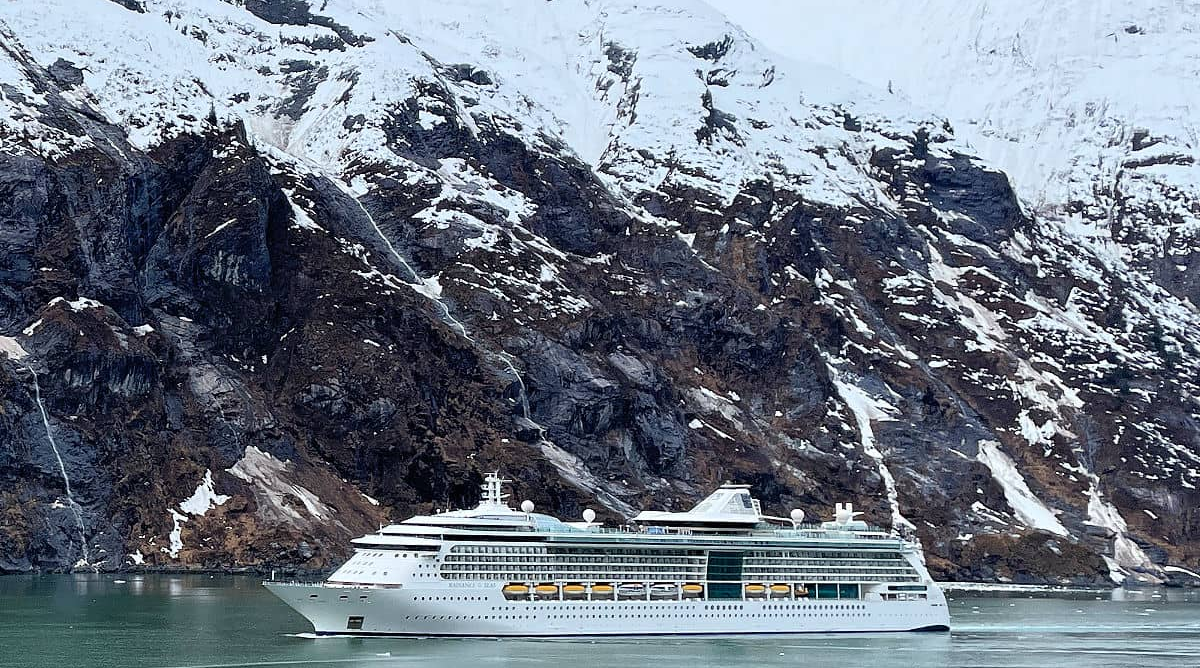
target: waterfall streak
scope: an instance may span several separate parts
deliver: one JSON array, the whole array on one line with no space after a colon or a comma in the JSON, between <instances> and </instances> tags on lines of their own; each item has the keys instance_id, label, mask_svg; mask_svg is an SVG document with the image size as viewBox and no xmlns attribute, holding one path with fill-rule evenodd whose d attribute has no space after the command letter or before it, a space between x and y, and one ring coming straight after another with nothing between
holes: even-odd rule
<instances>
[{"instance_id":1,"label":"waterfall streak","mask_svg":"<svg viewBox=\"0 0 1200 668\"><path fill-rule=\"evenodd\" d=\"M441 320L457 332L463 338L486 356L503 364L519 386L519 395L518 400L523 418L535 426L541 435L545 430L531 419L525 383L510 354L506 352L497 353L486 349L469 334L464 324L452 315L447 304L441 299L430 294L425 288L424 280L396 249L379 226L372 215L348 186L335 179L329 179L355 202L390 253L411 276L409 285L438 305L441 315Z\"/></svg>"},{"instance_id":2,"label":"waterfall streak","mask_svg":"<svg viewBox=\"0 0 1200 668\"><path fill-rule=\"evenodd\" d=\"M390 253L411 276L409 286L438 305L442 321L451 327L485 357L504 365L518 385L518 403L523 421L537 431L537 444L543 454L567 480L592 493L604 505L615 511L629 515L634 511L631 507L604 490L603 485L589 472L577 458L567 453L546 438L546 428L532 419L526 386L521 374L517 369L512 355L506 351L495 352L486 348L470 336L465 325L451 314L448 305L434 293L427 289L425 281L396 249L379 226L372 215L353 192L349 186L330 176L330 181L355 202Z\"/></svg>"},{"instance_id":3,"label":"waterfall streak","mask_svg":"<svg viewBox=\"0 0 1200 668\"><path fill-rule=\"evenodd\" d=\"M40 386L36 372L32 367L26 366L32 377L36 403L37 403L47 438L55 456L63 481L67 500L75 518L79 533L81 556L81 561L85 564L90 563L87 547L87 543L81 507L74 499L69 476L53 435L46 410L40 395Z\"/></svg>"}]
</instances>

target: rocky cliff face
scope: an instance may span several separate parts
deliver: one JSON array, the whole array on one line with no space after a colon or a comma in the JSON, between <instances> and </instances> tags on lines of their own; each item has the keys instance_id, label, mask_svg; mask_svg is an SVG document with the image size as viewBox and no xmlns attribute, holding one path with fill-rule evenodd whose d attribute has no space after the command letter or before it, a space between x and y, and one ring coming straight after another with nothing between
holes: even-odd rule
<instances>
[{"instance_id":1,"label":"rocky cliff face","mask_svg":"<svg viewBox=\"0 0 1200 668\"><path fill-rule=\"evenodd\" d=\"M475 3L369 3L356 0L80 3L57 0L45 8L0 7L0 518L0 568L327 566L345 555L347 538L417 510L473 503L482 471L499 468L518 480L518 494L569 518L590 504L614 519L639 506L684 507L723 479L746 480L774 513L854 499L875 522L916 531L940 577L1085 582L1176 577L1199 560L1197 385L1200 319L1191 300L1145 274L1116 272L1106 257L1022 203L1004 174L976 158L943 121L821 67L776 58L704 5L676 2Z\"/></svg>"}]
</instances>

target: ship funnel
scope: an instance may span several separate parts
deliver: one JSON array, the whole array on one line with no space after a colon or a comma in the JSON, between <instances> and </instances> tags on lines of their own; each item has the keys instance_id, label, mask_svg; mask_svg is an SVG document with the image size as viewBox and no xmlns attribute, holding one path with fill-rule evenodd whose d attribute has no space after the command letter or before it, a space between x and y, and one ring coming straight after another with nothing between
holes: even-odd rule
<instances>
[{"instance_id":1,"label":"ship funnel","mask_svg":"<svg viewBox=\"0 0 1200 668\"><path fill-rule=\"evenodd\" d=\"M861 511L854 511L852 503L837 503L835 507L835 522L840 525L846 525L854 521L856 517L863 514Z\"/></svg>"}]
</instances>

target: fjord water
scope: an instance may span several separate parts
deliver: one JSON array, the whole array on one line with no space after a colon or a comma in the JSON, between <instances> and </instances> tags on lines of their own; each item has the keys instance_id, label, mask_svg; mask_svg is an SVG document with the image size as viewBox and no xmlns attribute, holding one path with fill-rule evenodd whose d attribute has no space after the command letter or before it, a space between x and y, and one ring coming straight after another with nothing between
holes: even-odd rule
<instances>
[{"instance_id":1,"label":"fjord water","mask_svg":"<svg viewBox=\"0 0 1200 668\"><path fill-rule=\"evenodd\" d=\"M527 665L630 668L652 664L657 668L719 666L900 666L918 668L950 666L1043 667L1069 661L1086 667L1200 666L1200 592L1157 590L1000 595L993 593L951 592L952 633L569 640L494 640L305 638L306 622L263 589L255 578L199 575L57 575L0 577L0 667L52 668L303 666L466 666Z\"/></svg>"}]
</instances>

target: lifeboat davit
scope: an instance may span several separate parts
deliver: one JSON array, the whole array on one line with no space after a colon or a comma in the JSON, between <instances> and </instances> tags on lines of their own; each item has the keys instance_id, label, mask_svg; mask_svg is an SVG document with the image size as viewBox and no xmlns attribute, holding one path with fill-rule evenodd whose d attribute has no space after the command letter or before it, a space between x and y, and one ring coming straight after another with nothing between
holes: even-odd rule
<instances>
[{"instance_id":1,"label":"lifeboat davit","mask_svg":"<svg viewBox=\"0 0 1200 668\"><path fill-rule=\"evenodd\" d=\"M792 590L791 586L786 584L775 584L770 587L770 594L772 598L787 598L790 594Z\"/></svg>"},{"instance_id":2,"label":"lifeboat davit","mask_svg":"<svg viewBox=\"0 0 1200 668\"><path fill-rule=\"evenodd\" d=\"M529 587L524 584L513 583L503 587L502 592L505 597L510 600L521 599L528 597L529 591Z\"/></svg>"},{"instance_id":3,"label":"lifeboat davit","mask_svg":"<svg viewBox=\"0 0 1200 668\"><path fill-rule=\"evenodd\" d=\"M767 589L765 585L759 584L747 584L744 588L745 595L750 598L760 598L766 595Z\"/></svg>"},{"instance_id":4,"label":"lifeboat davit","mask_svg":"<svg viewBox=\"0 0 1200 668\"><path fill-rule=\"evenodd\" d=\"M687 583L682 586L682 593L685 598L695 598L700 597L703 593L703 586L695 583Z\"/></svg>"},{"instance_id":5,"label":"lifeboat davit","mask_svg":"<svg viewBox=\"0 0 1200 668\"><path fill-rule=\"evenodd\" d=\"M618 598L624 599L641 598L645 598L645 585L641 583L627 583L619 585L617 593Z\"/></svg>"},{"instance_id":6,"label":"lifeboat davit","mask_svg":"<svg viewBox=\"0 0 1200 668\"><path fill-rule=\"evenodd\" d=\"M650 597L653 599L673 599L677 597L678 587L673 583L658 583L652 585L650 589Z\"/></svg>"}]
</instances>

